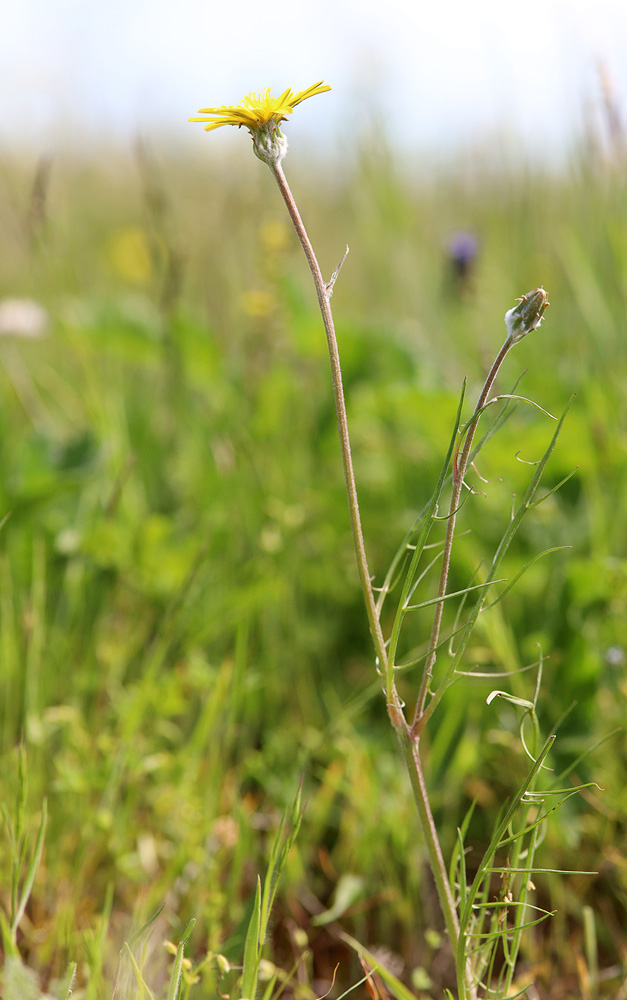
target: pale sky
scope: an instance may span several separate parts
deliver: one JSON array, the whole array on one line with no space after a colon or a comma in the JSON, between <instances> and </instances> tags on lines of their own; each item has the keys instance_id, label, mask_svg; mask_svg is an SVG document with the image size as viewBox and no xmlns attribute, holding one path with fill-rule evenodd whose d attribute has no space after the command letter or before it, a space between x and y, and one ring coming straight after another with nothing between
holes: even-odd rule
<instances>
[{"instance_id":1,"label":"pale sky","mask_svg":"<svg viewBox=\"0 0 627 1000\"><path fill-rule=\"evenodd\" d=\"M85 142L98 135L134 136L139 128L172 141L207 142L201 126L186 124L199 107L236 103L249 92L271 85L277 93L290 86L297 90L323 78L334 90L302 105L290 125L288 136L321 134L332 142L343 141L356 122L384 115L391 133L405 146L446 149L505 129L521 136L529 153L559 150L582 124L586 105L599 104L599 60L609 73L620 106L627 110L627 0L373 0L275 0L271 3L249 0L23 0L5 5L0 36L0 144L14 148L25 142L31 147L47 149L62 141Z\"/></svg>"}]
</instances>

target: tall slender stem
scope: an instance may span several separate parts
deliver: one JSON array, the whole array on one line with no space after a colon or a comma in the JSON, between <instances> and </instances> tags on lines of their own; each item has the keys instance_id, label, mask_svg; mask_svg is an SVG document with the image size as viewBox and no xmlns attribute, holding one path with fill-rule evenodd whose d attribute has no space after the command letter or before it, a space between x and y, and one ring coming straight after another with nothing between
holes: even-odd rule
<instances>
[{"instance_id":1,"label":"tall slender stem","mask_svg":"<svg viewBox=\"0 0 627 1000\"><path fill-rule=\"evenodd\" d=\"M455 953L457 949L459 934L459 921L438 836L430 806L419 750L419 741L411 740L408 733L404 731L398 733L402 752L410 779L419 814L429 856L430 865L441 905L449 939Z\"/></svg>"},{"instance_id":2,"label":"tall slender stem","mask_svg":"<svg viewBox=\"0 0 627 1000\"><path fill-rule=\"evenodd\" d=\"M345 481L354 543L360 582L380 671L385 672L387 664L387 653L378 615L370 576L361 523L356 485L353 467L345 401L338 348L330 302L332 286L325 283L317 259L281 166L277 164L271 167L275 177L308 262L314 282L327 339ZM394 702L387 706L394 726L406 725L398 697L395 692Z\"/></svg>"},{"instance_id":3,"label":"tall slender stem","mask_svg":"<svg viewBox=\"0 0 627 1000\"><path fill-rule=\"evenodd\" d=\"M325 283L315 254L280 164L276 163L271 166L312 273L327 338L344 471L352 529L361 586L380 671L384 675L387 667L387 649L383 636L367 561L353 468L346 410L338 348L330 302L337 270L329 283ZM433 875L450 942L456 954L459 935L459 921L431 809L420 758L418 741L410 739L409 729L396 688L394 685L388 696L388 713L398 736L417 808ZM476 995L468 973L469 997Z\"/></svg>"}]
</instances>

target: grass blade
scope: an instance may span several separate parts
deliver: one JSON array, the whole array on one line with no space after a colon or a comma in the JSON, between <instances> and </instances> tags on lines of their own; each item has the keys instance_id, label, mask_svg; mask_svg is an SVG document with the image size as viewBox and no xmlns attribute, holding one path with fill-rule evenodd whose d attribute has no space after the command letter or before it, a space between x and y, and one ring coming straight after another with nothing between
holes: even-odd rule
<instances>
[{"instance_id":1,"label":"grass blade","mask_svg":"<svg viewBox=\"0 0 627 1000\"><path fill-rule=\"evenodd\" d=\"M257 987L258 973L262 944L260 937L262 896L261 891L261 880L258 876L252 915L248 927L244 950L243 969L240 990L242 998L246 1000L254 1000Z\"/></svg>"},{"instance_id":2,"label":"grass blade","mask_svg":"<svg viewBox=\"0 0 627 1000\"><path fill-rule=\"evenodd\" d=\"M47 801L45 798L42 803L42 815L39 828L33 855L29 864L20 896L16 911L11 924L11 930L14 935L16 933L30 896L41 858L44 844L45 833L47 822Z\"/></svg>"},{"instance_id":3,"label":"grass blade","mask_svg":"<svg viewBox=\"0 0 627 1000\"><path fill-rule=\"evenodd\" d=\"M168 996L168 1000L178 1000L183 964L185 946L192 932L196 922L195 918L192 918L187 925L177 948Z\"/></svg>"}]
</instances>

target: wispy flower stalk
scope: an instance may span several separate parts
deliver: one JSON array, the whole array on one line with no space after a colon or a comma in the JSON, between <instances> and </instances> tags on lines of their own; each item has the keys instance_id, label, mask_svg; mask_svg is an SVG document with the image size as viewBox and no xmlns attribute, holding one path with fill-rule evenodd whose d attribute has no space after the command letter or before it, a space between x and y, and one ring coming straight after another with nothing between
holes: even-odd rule
<instances>
[{"instance_id":1,"label":"wispy flower stalk","mask_svg":"<svg viewBox=\"0 0 627 1000\"><path fill-rule=\"evenodd\" d=\"M425 724L432 713L439 699L435 699L425 708L437 655L445 598L447 593L448 579L456 521L475 435L481 414L488 402L491 390L500 369L509 351L530 332L539 327L548 304L548 294L540 287L522 296L517 305L505 314L507 336L487 376L473 415L466 428L460 453L454 454L451 498L449 508L438 591L427 657L410 732L411 740L417 740Z\"/></svg>"},{"instance_id":2,"label":"wispy flower stalk","mask_svg":"<svg viewBox=\"0 0 627 1000\"><path fill-rule=\"evenodd\" d=\"M383 599L375 600L363 535L352 458L338 347L330 302L335 282L349 249L326 283L282 167L288 144L281 130L281 124L303 100L332 89L320 81L306 89L295 93L289 88L276 98L269 89L250 94L238 105L202 109L193 121L204 122L207 132L228 124L248 128L255 153L272 171L305 254L313 279L327 339L346 488L360 583L376 654L378 672L386 681L387 710L400 742L418 811L437 891L453 953L457 954L460 943L460 922L430 805L419 748L421 730L439 699L446 685L427 703L441 628L443 603L447 595L448 577L456 518L478 421L489 400L491 390L501 365L510 349L529 332L540 324L548 300L543 288L527 294L506 315L507 337L489 373L473 415L462 432L453 463L452 492L439 586L428 653L412 725L408 723L395 685L393 656L397 636L393 639L394 649L388 647L381 628L380 619ZM478 990L469 959L458 972L461 978L464 1000L476 1000Z\"/></svg>"},{"instance_id":3,"label":"wispy flower stalk","mask_svg":"<svg viewBox=\"0 0 627 1000\"><path fill-rule=\"evenodd\" d=\"M294 94L289 88L276 98L267 90L248 95L239 105L202 109L199 114L211 116L189 120L203 122L207 131L229 124L247 128L251 135L255 154L269 166L274 175L306 257L314 282L327 339L346 488L347 492L352 532L361 587L377 659L377 669L384 677L388 669L386 644L382 632L367 560L351 453L349 432L337 341L330 303L335 281L346 254L329 281L325 283L319 264L286 179L281 164L287 150L287 142L279 126L300 102L307 98L331 89L320 81L311 87ZM393 684L388 690L388 713L399 738L417 806L433 874L451 945L456 951L459 934L459 922L431 809L417 746L409 737L409 728L396 688Z\"/></svg>"},{"instance_id":4,"label":"wispy flower stalk","mask_svg":"<svg viewBox=\"0 0 627 1000\"><path fill-rule=\"evenodd\" d=\"M314 251L281 165L287 150L287 143L280 126L300 103L310 97L332 89L321 80L306 89L295 93L289 88L276 98L269 89L247 95L239 105L202 109L198 114L210 116L189 119L204 123L207 131L229 124L247 128L251 136L255 154L271 168L307 260L314 282L327 339L346 488L359 576L371 632L381 672L386 670L387 656L373 592L362 528L352 458L338 347L330 302L335 281L346 254L329 282L325 282ZM402 711L397 698L396 703L388 707L396 726L402 716Z\"/></svg>"}]
</instances>

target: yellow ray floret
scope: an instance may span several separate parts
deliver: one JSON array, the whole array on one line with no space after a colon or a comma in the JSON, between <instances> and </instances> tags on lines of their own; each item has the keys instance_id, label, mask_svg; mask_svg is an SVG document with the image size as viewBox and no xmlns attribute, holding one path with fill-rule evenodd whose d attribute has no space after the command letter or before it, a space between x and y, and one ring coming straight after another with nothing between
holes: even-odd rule
<instances>
[{"instance_id":1,"label":"yellow ray floret","mask_svg":"<svg viewBox=\"0 0 627 1000\"><path fill-rule=\"evenodd\" d=\"M207 118L189 118L190 122L204 122L207 131L226 125L244 126L252 131L257 130L271 122L278 124L294 111L295 107L309 97L331 90L330 86L320 81L306 89L295 93L289 87L278 97L274 97L270 88L247 95L239 105L200 109L198 114L211 116Z\"/></svg>"}]
</instances>

